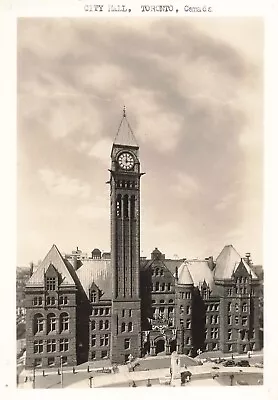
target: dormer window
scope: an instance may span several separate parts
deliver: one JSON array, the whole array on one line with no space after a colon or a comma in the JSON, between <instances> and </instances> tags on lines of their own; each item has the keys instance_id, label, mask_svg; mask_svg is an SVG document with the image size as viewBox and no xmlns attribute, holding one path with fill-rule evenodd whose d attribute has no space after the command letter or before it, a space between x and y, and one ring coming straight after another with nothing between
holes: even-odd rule
<instances>
[{"instance_id":1,"label":"dormer window","mask_svg":"<svg viewBox=\"0 0 278 400\"><path fill-rule=\"evenodd\" d=\"M91 293L91 302L94 303L97 301L97 294L95 290L94 289Z\"/></svg>"},{"instance_id":2,"label":"dormer window","mask_svg":"<svg viewBox=\"0 0 278 400\"><path fill-rule=\"evenodd\" d=\"M46 290L49 291L55 291L56 289L56 278L54 277L47 277L46 280Z\"/></svg>"}]
</instances>

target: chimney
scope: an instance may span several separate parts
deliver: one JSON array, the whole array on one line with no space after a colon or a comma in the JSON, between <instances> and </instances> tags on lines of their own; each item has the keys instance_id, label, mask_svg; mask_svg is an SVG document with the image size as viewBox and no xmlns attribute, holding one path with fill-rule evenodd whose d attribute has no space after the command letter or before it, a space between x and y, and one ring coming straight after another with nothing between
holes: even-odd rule
<instances>
[{"instance_id":1,"label":"chimney","mask_svg":"<svg viewBox=\"0 0 278 400\"><path fill-rule=\"evenodd\" d=\"M33 274L34 270L34 265L32 261L30 264L30 270L29 274L30 272L30 278Z\"/></svg>"},{"instance_id":2,"label":"chimney","mask_svg":"<svg viewBox=\"0 0 278 400\"><path fill-rule=\"evenodd\" d=\"M248 251L245 255L244 259L249 266L252 264L251 255L250 251L249 253Z\"/></svg>"},{"instance_id":3,"label":"chimney","mask_svg":"<svg viewBox=\"0 0 278 400\"><path fill-rule=\"evenodd\" d=\"M213 270L215 266L214 259L213 261L213 256L210 256L204 259L206 260L211 271L213 271Z\"/></svg>"},{"instance_id":4,"label":"chimney","mask_svg":"<svg viewBox=\"0 0 278 400\"><path fill-rule=\"evenodd\" d=\"M178 268L176 265L175 272L175 278L178 282Z\"/></svg>"}]
</instances>

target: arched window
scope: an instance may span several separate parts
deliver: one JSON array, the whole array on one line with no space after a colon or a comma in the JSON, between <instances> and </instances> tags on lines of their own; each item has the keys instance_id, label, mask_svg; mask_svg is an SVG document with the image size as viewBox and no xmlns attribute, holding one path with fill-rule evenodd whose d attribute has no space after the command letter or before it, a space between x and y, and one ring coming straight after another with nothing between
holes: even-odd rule
<instances>
[{"instance_id":1,"label":"arched window","mask_svg":"<svg viewBox=\"0 0 278 400\"><path fill-rule=\"evenodd\" d=\"M117 196L116 205L116 215L117 217L121 217L121 200L122 196L120 195Z\"/></svg>"},{"instance_id":2,"label":"arched window","mask_svg":"<svg viewBox=\"0 0 278 400\"><path fill-rule=\"evenodd\" d=\"M155 273L156 276L160 275L159 274L159 268L156 268Z\"/></svg>"},{"instance_id":3,"label":"arched window","mask_svg":"<svg viewBox=\"0 0 278 400\"><path fill-rule=\"evenodd\" d=\"M164 276L164 270L162 268L160 271L160 275L163 276Z\"/></svg>"},{"instance_id":4,"label":"arched window","mask_svg":"<svg viewBox=\"0 0 278 400\"><path fill-rule=\"evenodd\" d=\"M126 325L124 321L121 325L121 332L124 332L126 329Z\"/></svg>"},{"instance_id":5,"label":"arched window","mask_svg":"<svg viewBox=\"0 0 278 400\"><path fill-rule=\"evenodd\" d=\"M105 329L108 330L109 328L109 321L107 320L105 320Z\"/></svg>"},{"instance_id":6,"label":"arched window","mask_svg":"<svg viewBox=\"0 0 278 400\"><path fill-rule=\"evenodd\" d=\"M33 328L34 334L41 333L42 333L44 329L43 316L42 314L36 314L34 317L34 323Z\"/></svg>"},{"instance_id":7,"label":"arched window","mask_svg":"<svg viewBox=\"0 0 278 400\"><path fill-rule=\"evenodd\" d=\"M56 315L53 313L51 313L47 315L47 333L52 333L56 331Z\"/></svg>"},{"instance_id":8,"label":"arched window","mask_svg":"<svg viewBox=\"0 0 278 400\"><path fill-rule=\"evenodd\" d=\"M161 283L161 291L165 291L165 283L163 283L165 282Z\"/></svg>"},{"instance_id":9,"label":"arched window","mask_svg":"<svg viewBox=\"0 0 278 400\"><path fill-rule=\"evenodd\" d=\"M161 298L160 303L164 303L166 302L162 299Z\"/></svg>"},{"instance_id":10,"label":"arched window","mask_svg":"<svg viewBox=\"0 0 278 400\"><path fill-rule=\"evenodd\" d=\"M103 320L100 320L99 323L99 329L102 330L104 326L104 324Z\"/></svg>"},{"instance_id":11,"label":"arched window","mask_svg":"<svg viewBox=\"0 0 278 400\"><path fill-rule=\"evenodd\" d=\"M175 302L174 301L173 299L169 299L169 303L171 304Z\"/></svg>"},{"instance_id":12,"label":"arched window","mask_svg":"<svg viewBox=\"0 0 278 400\"><path fill-rule=\"evenodd\" d=\"M159 282L156 282L155 286L155 290L158 291L159 291Z\"/></svg>"},{"instance_id":13,"label":"arched window","mask_svg":"<svg viewBox=\"0 0 278 400\"><path fill-rule=\"evenodd\" d=\"M95 330L96 328L96 322L97 321L93 320L91 322L91 330Z\"/></svg>"},{"instance_id":14,"label":"arched window","mask_svg":"<svg viewBox=\"0 0 278 400\"><path fill-rule=\"evenodd\" d=\"M239 306L236 302L235 307L235 312L238 312L239 310Z\"/></svg>"},{"instance_id":15,"label":"arched window","mask_svg":"<svg viewBox=\"0 0 278 400\"><path fill-rule=\"evenodd\" d=\"M129 217L128 212L128 195L124 195L123 202L123 210L124 218L128 218Z\"/></svg>"},{"instance_id":16,"label":"arched window","mask_svg":"<svg viewBox=\"0 0 278 400\"><path fill-rule=\"evenodd\" d=\"M132 322L129 322L128 325L128 332L131 332L132 330Z\"/></svg>"},{"instance_id":17,"label":"arched window","mask_svg":"<svg viewBox=\"0 0 278 400\"><path fill-rule=\"evenodd\" d=\"M167 286L167 290L170 291L171 291L171 283L168 283Z\"/></svg>"},{"instance_id":18,"label":"arched window","mask_svg":"<svg viewBox=\"0 0 278 400\"><path fill-rule=\"evenodd\" d=\"M243 303L242 308L242 312L247 312L248 309L247 304L248 303Z\"/></svg>"},{"instance_id":19,"label":"arched window","mask_svg":"<svg viewBox=\"0 0 278 400\"><path fill-rule=\"evenodd\" d=\"M60 316L60 328L61 332L66 331L70 330L69 329L69 315L66 313L62 313Z\"/></svg>"}]
</instances>

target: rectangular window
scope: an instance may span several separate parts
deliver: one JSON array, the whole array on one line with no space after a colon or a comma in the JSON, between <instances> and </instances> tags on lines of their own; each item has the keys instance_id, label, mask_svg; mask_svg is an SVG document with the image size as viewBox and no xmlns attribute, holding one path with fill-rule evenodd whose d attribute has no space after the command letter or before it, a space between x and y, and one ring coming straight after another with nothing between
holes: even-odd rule
<instances>
[{"instance_id":1,"label":"rectangular window","mask_svg":"<svg viewBox=\"0 0 278 400\"><path fill-rule=\"evenodd\" d=\"M183 326L184 324L184 320L182 319L180 319L180 325Z\"/></svg>"},{"instance_id":2,"label":"rectangular window","mask_svg":"<svg viewBox=\"0 0 278 400\"><path fill-rule=\"evenodd\" d=\"M171 283L168 283L167 285L168 287L167 286L168 291L171 291Z\"/></svg>"},{"instance_id":3,"label":"rectangular window","mask_svg":"<svg viewBox=\"0 0 278 400\"><path fill-rule=\"evenodd\" d=\"M97 316L98 314L98 309L96 307L94 310L94 315Z\"/></svg>"},{"instance_id":4,"label":"rectangular window","mask_svg":"<svg viewBox=\"0 0 278 400\"><path fill-rule=\"evenodd\" d=\"M186 329L190 329L191 327L191 321L192 320L188 319L186 321Z\"/></svg>"},{"instance_id":5,"label":"rectangular window","mask_svg":"<svg viewBox=\"0 0 278 400\"><path fill-rule=\"evenodd\" d=\"M104 336L100 336L100 346L104 346Z\"/></svg>"},{"instance_id":6,"label":"rectangular window","mask_svg":"<svg viewBox=\"0 0 278 400\"><path fill-rule=\"evenodd\" d=\"M92 347L96 346L96 335L92 335L91 340L91 345Z\"/></svg>"},{"instance_id":7,"label":"rectangular window","mask_svg":"<svg viewBox=\"0 0 278 400\"><path fill-rule=\"evenodd\" d=\"M33 305L36 306L38 305L38 298L36 297L34 297L33 301Z\"/></svg>"},{"instance_id":8,"label":"rectangular window","mask_svg":"<svg viewBox=\"0 0 278 400\"><path fill-rule=\"evenodd\" d=\"M38 367L42 366L42 359L40 358L36 358L35 361L35 367Z\"/></svg>"},{"instance_id":9,"label":"rectangular window","mask_svg":"<svg viewBox=\"0 0 278 400\"><path fill-rule=\"evenodd\" d=\"M210 324L213 324L214 322L214 317L212 314L210 317Z\"/></svg>"},{"instance_id":10,"label":"rectangular window","mask_svg":"<svg viewBox=\"0 0 278 400\"><path fill-rule=\"evenodd\" d=\"M125 339L124 340L124 348L125 350L130 349L130 340L131 339L127 338Z\"/></svg>"},{"instance_id":11,"label":"rectangular window","mask_svg":"<svg viewBox=\"0 0 278 400\"><path fill-rule=\"evenodd\" d=\"M231 312L232 307L232 303L229 302L228 305L228 312Z\"/></svg>"},{"instance_id":12,"label":"rectangular window","mask_svg":"<svg viewBox=\"0 0 278 400\"><path fill-rule=\"evenodd\" d=\"M125 317L125 309L123 309L122 312L122 317Z\"/></svg>"},{"instance_id":13,"label":"rectangular window","mask_svg":"<svg viewBox=\"0 0 278 400\"><path fill-rule=\"evenodd\" d=\"M60 352L67 351L69 350L69 340L67 339L60 339Z\"/></svg>"},{"instance_id":14,"label":"rectangular window","mask_svg":"<svg viewBox=\"0 0 278 400\"><path fill-rule=\"evenodd\" d=\"M228 350L229 352L232 351L232 344L229 344L228 346Z\"/></svg>"},{"instance_id":15,"label":"rectangular window","mask_svg":"<svg viewBox=\"0 0 278 400\"><path fill-rule=\"evenodd\" d=\"M228 340L231 340L232 338L232 329L229 329L228 332Z\"/></svg>"},{"instance_id":16,"label":"rectangular window","mask_svg":"<svg viewBox=\"0 0 278 400\"><path fill-rule=\"evenodd\" d=\"M205 339L208 339L208 329L205 329Z\"/></svg>"},{"instance_id":17,"label":"rectangular window","mask_svg":"<svg viewBox=\"0 0 278 400\"><path fill-rule=\"evenodd\" d=\"M237 316L235 316L235 324L238 324L239 322L239 317Z\"/></svg>"},{"instance_id":18,"label":"rectangular window","mask_svg":"<svg viewBox=\"0 0 278 400\"><path fill-rule=\"evenodd\" d=\"M188 306L186 308L186 313L189 315L191 312L191 308L192 307Z\"/></svg>"},{"instance_id":19,"label":"rectangular window","mask_svg":"<svg viewBox=\"0 0 278 400\"><path fill-rule=\"evenodd\" d=\"M103 315L104 311L104 309L102 308L99 309L99 314L102 315Z\"/></svg>"},{"instance_id":20,"label":"rectangular window","mask_svg":"<svg viewBox=\"0 0 278 400\"><path fill-rule=\"evenodd\" d=\"M109 344L109 334L105 334L104 337L104 346L108 346Z\"/></svg>"},{"instance_id":21,"label":"rectangular window","mask_svg":"<svg viewBox=\"0 0 278 400\"><path fill-rule=\"evenodd\" d=\"M101 356L102 360L103 358L107 358L108 356L108 351L107 350L103 350L102 352L101 350Z\"/></svg>"},{"instance_id":22,"label":"rectangular window","mask_svg":"<svg viewBox=\"0 0 278 400\"><path fill-rule=\"evenodd\" d=\"M67 361L68 363L67 358L66 356L62 356L61 360L62 364L63 365L67 365Z\"/></svg>"},{"instance_id":23,"label":"rectangular window","mask_svg":"<svg viewBox=\"0 0 278 400\"><path fill-rule=\"evenodd\" d=\"M105 308L105 315L109 315L109 308Z\"/></svg>"},{"instance_id":24,"label":"rectangular window","mask_svg":"<svg viewBox=\"0 0 278 400\"><path fill-rule=\"evenodd\" d=\"M186 299L190 299L191 297L191 293L189 292L185 292L185 297Z\"/></svg>"},{"instance_id":25,"label":"rectangular window","mask_svg":"<svg viewBox=\"0 0 278 400\"><path fill-rule=\"evenodd\" d=\"M164 281L161 285L161 291L165 291L165 284Z\"/></svg>"},{"instance_id":26,"label":"rectangular window","mask_svg":"<svg viewBox=\"0 0 278 400\"><path fill-rule=\"evenodd\" d=\"M56 340L54 339L50 339L48 340L47 341L47 350L48 354L50 352L55 352L56 350Z\"/></svg>"},{"instance_id":27,"label":"rectangular window","mask_svg":"<svg viewBox=\"0 0 278 400\"><path fill-rule=\"evenodd\" d=\"M215 324L218 324L219 322L219 318L217 314L215 317Z\"/></svg>"},{"instance_id":28,"label":"rectangular window","mask_svg":"<svg viewBox=\"0 0 278 400\"><path fill-rule=\"evenodd\" d=\"M91 359L94 360L96 359L96 354L97 353L93 352L91 354Z\"/></svg>"},{"instance_id":29,"label":"rectangular window","mask_svg":"<svg viewBox=\"0 0 278 400\"><path fill-rule=\"evenodd\" d=\"M95 330L96 328L96 322L97 321L93 320L91 322L91 330Z\"/></svg>"},{"instance_id":30,"label":"rectangular window","mask_svg":"<svg viewBox=\"0 0 278 400\"><path fill-rule=\"evenodd\" d=\"M228 288L227 291L227 295L230 296L232 295L232 288Z\"/></svg>"},{"instance_id":31,"label":"rectangular window","mask_svg":"<svg viewBox=\"0 0 278 400\"><path fill-rule=\"evenodd\" d=\"M129 309L129 317L132 317L132 311L133 310Z\"/></svg>"},{"instance_id":32,"label":"rectangular window","mask_svg":"<svg viewBox=\"0 0 278 400\"><path fill-rule=\"evenodd\" d=\"M56 278L54 277L47 277L46 280L46 289L47 291L51 291L56 290Z\"/></svg>"},{"instance_id":33,"label":"rectangular window","mask_svg":"<svg viewBox=\"0 0 278 400\"><path fill-rule=\"evenodd\" d=\"M156 282L155 285L155 290L158 291L159 291L159 282Z\"/></svg>"},{"instance_id":34,"label":"rectangular window","mask_svg":"<svg viewBox=\"0 0 278 400\"><path fill-rule=\"evenodd\" d=\"M219 311L219 304L215 304L215 311Z\"/></svg>"},{"instance_id":35,"label":"rectangular window","mask_svg":"<svg viewBox=\"0 0 278 400\"><path fill-rule=\"evenodd\" d=\"M55 365L55 358L53 357L49 357L48 360L48 366L51 367Z\"/></svg>"},{"instance_id":36,"label":"rectangular window","mask_svg":"<svg viewBox=\"0 0 278 400\"><path fill-rule=\"evenodd\" d=\"M230 315L228 317L228 325L231 325L232 323L232 319Z\"/></svg>"},{"instance_id":37,"label":"rectangular window","mask_svg":"<svg viewBox=\"0 0 278 400\"><path fill-rule=\"evenodd\" d=\"M34 353L42 353L43 351L43 340L38 340L34 341Z\"/></svg>"}]
</instances>

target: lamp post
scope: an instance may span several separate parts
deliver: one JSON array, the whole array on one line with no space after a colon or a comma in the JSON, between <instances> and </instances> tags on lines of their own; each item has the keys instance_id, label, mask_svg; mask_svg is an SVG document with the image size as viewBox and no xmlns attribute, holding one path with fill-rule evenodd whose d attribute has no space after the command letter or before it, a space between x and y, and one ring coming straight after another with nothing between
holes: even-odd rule
<instances>
[{"instance_id":1,"label":"lamp post","mask_svg":"<svg viewBox=\"0 0 278 400\"><path fill-rule=\"evenodd\" d=\"M36 364L34 359L33 372L33 381L32 388L35 389L35 378L36 378L35 374L35 370Z\"/></svg>"},{"instance_id":2,"label":"lamp post","mask_svg":"<svg viewBox=\"0 0 278 400\"><path fill-rule=\"evenodd\" d=\"M93 387L92 384L93 376L90 376L89 379L89 387L92 388Z\"/></svg>"},{"instance_id":3,"label":"lamp post","mask_svg":"<svg viewBox=\"0 0 278 400\"><path fill-rule=\"evenodd\" d=\"M61 388L63 388L63 358L64 357L60 356L60 362L61 376Z\"/></svg>"}]
</instances>

